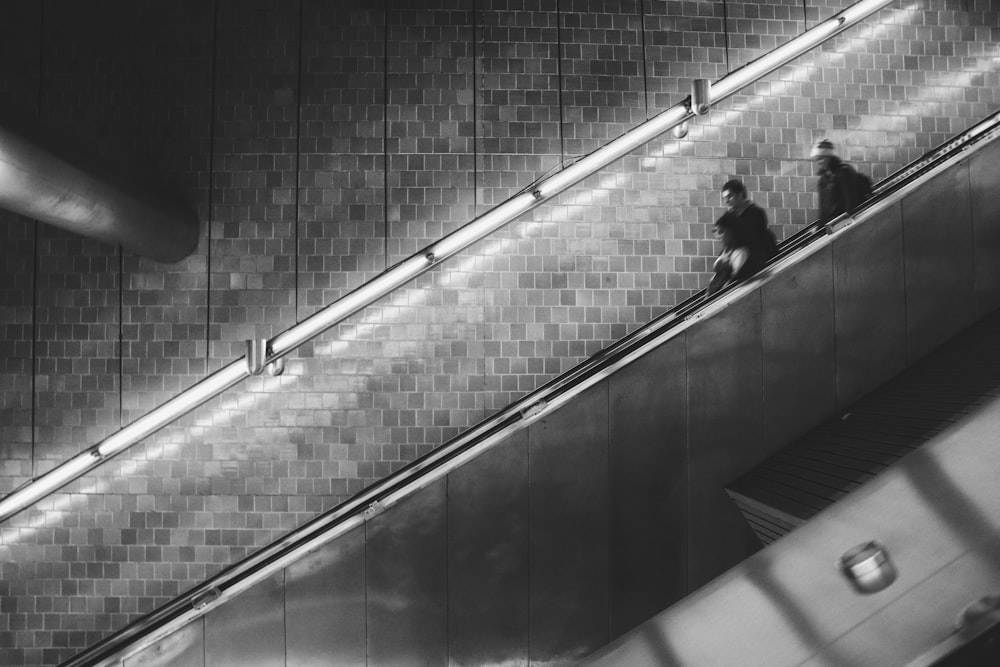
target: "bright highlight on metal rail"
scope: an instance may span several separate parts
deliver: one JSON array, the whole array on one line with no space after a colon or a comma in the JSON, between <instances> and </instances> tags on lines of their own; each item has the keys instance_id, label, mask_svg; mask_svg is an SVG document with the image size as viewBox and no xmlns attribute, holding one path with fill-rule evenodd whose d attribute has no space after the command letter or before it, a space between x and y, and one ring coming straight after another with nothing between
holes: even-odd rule
<instances>
[{"instance_id":1,"label":"bright highlight on metal rail","mask_svg":"<svg viewBox=\"0 0 1000 667\"><path fill-rule=\"evenodd\" d=\"M641 146L695 117L689 99L666 110L536 184L531 191L518 194L435 243L420 251L269 341L264 366L280 361L282 357L460 251ZM141 417L116 433L6 496L0 503L0 521L4 521L44 497L95 468L104 460L125 450L250 376L245 357L241 357ZM712 106L879 10L893 4L894 0L862 0L762 57L708 86L707 104Z\"/></svg>"}]
</instances>

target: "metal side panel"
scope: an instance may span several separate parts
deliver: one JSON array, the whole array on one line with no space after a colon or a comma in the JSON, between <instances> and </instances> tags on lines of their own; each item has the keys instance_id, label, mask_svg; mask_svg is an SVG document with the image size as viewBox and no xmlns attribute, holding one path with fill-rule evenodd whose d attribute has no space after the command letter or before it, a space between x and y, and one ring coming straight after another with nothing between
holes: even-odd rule
<instances>
[{"instance_id":1,"label":"metal side panel","mask_svg":"<svg viewBox=\"0 0 1000 667\"><path fill-rule=\"evenodd\" d=\"M446 479L440 479L368 521L367 540L368 660L370 665L439 665L447 663L447 590Z\"/></svg>"},{"instance_id":2,"label":"metal side panel","mask_svg":"<svg viewBox=\"0 0 1000 667\"><path fill-rule=\"evenodd\" d=\"M364 528L356 528L286 568L285 578L286 635L288 664L298 667L323 667L364 665L366 658L365 596L365 553Z\"/></svg>"},{"instance_id":3,"label":"metal side panel","mask_svg":"<svg viewBox=\"0 0 1000 667\"><path fill-rule=\"evenodd\" d=\"M211 612L205 618L205 665L213 667L244 667L249 664L259 667L285 667L285 635L283 571L278 573L257 584Z\"/></svg>"},{"instance_id":4,"label":"metal side panel","mask_svg":"<svg viewBox=\"0 0 1000 667\"><path fill-rule=\"evenodd\" d=\"M530 660L533 665L569 665L608 641L608 390L606 382L601 382L558 410L529 427L530 577Z\"/></svg>"},{"instance_id":5,"label":"metal side panel","mask_svg":"<svg viewBox=\"0 0 1000 667\"><path fill-rule=\"evenodd\" d=\"M527 665L529 628L528 621L529 591L528 568L528 475L527 431L521 430L506 441L469 462L448 476L448 608L450 665Z\"/></svg>"},{"instance_id":6,"label":"metal side panel","mask_svg":"<svg viewBox=\"0 0 1000 667\"><path fill-rule=\"evenodd\" d=\"M583 665L731 665L769 667L903 665L952 633L960 610L978 596L997 593L1000 580L1000 498L995 481L1000 455L995 443L1000 426L1000 397L926 445L794 531L609 646ZM851 547L871 540L881 542L896 575L883 590L861 593L851 585L835 563Z\"/></svg>"},{"instance_id":7,"label":"metal side panel","mask_svg":"<svg viewBox=\"0 0 1000 667\"><path fill-rule=\"evenodd\" d=\"M204 625L203 619L197 619L165 638L136 654L124 660L123 667L206 667L205 658Z\"/></svg>"},{"instance_id":8,"label":"metal side panel","mask_svg":"<svg viewBox=\"0 0 1000 667\"><path fill-rule=\"evenodd\" d=\"M974 261L969 192L968 164L964 163L952 168L903 200L902 207L907 316L908 356L911 362L916 361L975 320Z\"/></svg>"},{"instance_id":9,"label":"metal side panel","mask_svg":"<svg viewBox=\"0 0 1000 667\"><path fill-rule=\"evenodd\" d=\"M610 603L611 635L616 637L686 595L687 545L687 444L686 349L684 337L671 340L612 376L609 381L611 410L609 415L610 505L610 553L611 575Z\"/></svg>"},{"instance_id":10,"label":"metal side panel","mask_svg":"<svg viewBox=\"0 0 1000 667\"><path fill-rule=\"evenodd\" d=\"M766 453L773 454L835 412L837 407L835 358L833 265L831 248L827 246L775 277L761 287L762 315L764 418L764 445Z\"/></svg>"},{"instance_id":11,"label":"metal side panel","mask_svg":"<svg viewBox=\"0 0 1000 667\"><path fill-rule=\"evenodd\" d=\"M761 312L760 292L755 291L687 330L690 477L688 506L689 512L689 590L695 589L745 558L760 546L751 528L724 489L725 485L744 474L763 459Z\"/></svg>"},{"instance_id":12,"label":"metal side panel","mask_svg":"<svg viewBox=\"0 0 1000 667\"><path fill-rule=\"evenodd\" d=\"M906 299L904 290L903 237L900 206L896 205L862 224L852 227L834 241L832 248L834 275L837 392L839 408L846 407L904 369L906 365Z\"/></svg>"},{"instance_id":13,"label":"metal side panel","mask_svg":"<svg viewBox=\"0 0 1000 667\"><path fill-rule=\"evenodd\" d=\"M1000 198L997 194L1000 183L1000 173L996 167L1000 162L1000 141L995 141L971 157L969 165L971 206L975 254L975 270L978 314L985 315L1000 307L1000 222Z\"/></svg>"}]
</instances>

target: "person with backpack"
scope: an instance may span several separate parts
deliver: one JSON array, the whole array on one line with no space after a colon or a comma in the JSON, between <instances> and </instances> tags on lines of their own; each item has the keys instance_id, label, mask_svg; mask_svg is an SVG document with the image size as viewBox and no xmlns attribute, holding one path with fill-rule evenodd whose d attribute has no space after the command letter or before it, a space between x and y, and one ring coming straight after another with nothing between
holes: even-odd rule
<instances>
[{"instance_id":1,"label":"person with backpack","mask_svg":"<svg viewBox=\"0 0 1000 667\"><path fill-rule=\"evenodd\" d=\"M705 294L710 296L731 284L745 280L762 270L777 253L776 239L768 226L768 220L765 211L749 199L745 185L740 180L732 179L724 184L721 190L722 203L728 210L715 222L714 233L721 243L722 249L713 266L714 274Z\"/></svg>"},{"instance_id":2,"label":"person with backpack","mask_svg":"<svg viewBox=\"0 0 1000 667\"><path fill-rule=\"evenodd\" d=\"M817 165L819 204L819 222L824 225L842 214L853 210L871 195L871 182L866 175L860 173L853 167L840 159L835 153L833 143L827 139L822 139L812 147L810 156Z\"/></svg>"}]
</instances>

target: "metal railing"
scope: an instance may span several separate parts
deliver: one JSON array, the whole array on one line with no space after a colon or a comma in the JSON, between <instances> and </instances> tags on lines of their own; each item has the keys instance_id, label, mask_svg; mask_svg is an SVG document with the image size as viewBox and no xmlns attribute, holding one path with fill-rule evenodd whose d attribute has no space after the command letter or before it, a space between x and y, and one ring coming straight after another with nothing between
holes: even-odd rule
<instances>
[{"instance_id":1,"label":"metal railing","mask_svg":"<svg viewBox=\"0 0 1000 667\"><path fill-rule=\"evenodd\" d=\"M145 648L318 548L357 527L384 510L439 479L564 404L624 366L672 338L703 317L724 308L750 290L757 289L760 281L784 265L794 263L832 240L846 225L863 221L884 210L930 178L967 157L973 150L1000 136L1000 112L996 113L941 147L930 152L879 183L871 200L827 225L815 224L783 244L768 270L751 279L706 297L703 290L643 327L602 350L568 372L556 378L451 441L286 535L282 540L265 547L65 663L60 667L92 667L116 665L126 651L131 653Z\"/></svg>"},{"instance_id":2,"label":"metal railing","mask_svg":"<svg viewBox=\"0 0 1000 667\"><path fill-rule=\"evenodd\" d=\"M560 406L620 368L684 330L687 323L727 305L745 291L755 289L754 279L706 298L701 291L657 319L601 351L567 373L558 377L441 447L288 534L285 538L264 548L63 664L67 667L110 665L126 650L132 652L148 646L319 547L358 526L390 506L440 478ZM783 244L771 267L794 261L848 224L865 220L889 206L926 179L966 157L971 151L1000 135L1000 111L878 183L873 197L855 210L826 225L814 224Z\"/></svg>"},{"instance_id":3,"label":"metal railing","mask_svg":"<svg viewBox=\"0 0 1000 667\"><path fill-rule=\"evenodd\" d=\"M420 275L630 152L678 126L775 70L891 4L895 0L862 0L833 17L822 22L776 49L724 77L709 87L702 85L695 87L699 98L693 106L691 96L557 172L544 178L491 210L390 268L340 299L268 341L256 341L256 351L237 359L108 437L19 488L0 500L0 521L4 521L95 468L108 459L124 451L264 368L280 368L286 355Z\"/></svg>"}]
</instances>

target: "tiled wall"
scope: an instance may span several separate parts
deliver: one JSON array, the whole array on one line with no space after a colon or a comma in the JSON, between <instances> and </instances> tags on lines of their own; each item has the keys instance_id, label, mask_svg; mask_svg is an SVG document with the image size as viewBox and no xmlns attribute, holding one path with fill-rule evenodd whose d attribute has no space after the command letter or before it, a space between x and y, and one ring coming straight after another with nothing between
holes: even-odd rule
<instances>
[{"instance_id":1,"label":"tiled wall","mask_svg":"<svg viewBox=\"0 0 1000 667\"><path fill-rule=\"evenodd\" d=\"M49 0L4 4L0 32L0 101L101 152L151 172L195 205L204 224L199 249L179 264L162 265L10 214L0 214L0 490L4 493L104 437L241 353L244 338L273 335L556 169L686 97L691 77L717 78L851 3L846 0L490 0L246 1ZM806 224L816 206L808 146L827 135L861 168L881 178L999 106L1000 16L990 0L914 0L883 11L879 25L858 26L693 123L687 139L654 141L303 348L280 379L257 377L0 527L0 664L50 666L439 444L705 286L714 248L710 224L721 213L717 189L730 176L742 177L782 237Z\"/></svg>"}]
</instances>

